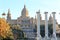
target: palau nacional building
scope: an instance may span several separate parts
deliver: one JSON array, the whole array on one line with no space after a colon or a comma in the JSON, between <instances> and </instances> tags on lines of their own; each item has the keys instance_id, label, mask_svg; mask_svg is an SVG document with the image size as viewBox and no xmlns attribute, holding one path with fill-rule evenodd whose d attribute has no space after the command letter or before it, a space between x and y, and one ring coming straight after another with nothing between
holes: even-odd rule
<instances>
[{"instance_id":1,"label":"palau nacional building","mask_svg":"<svg viewBox=\"0 0 60 40\"><path fill-rule=\"evenodd\" d=\"M25 5L24 6L21 12L21 16L17 17L17 19L11 19L11 15L12 13L10 13L10 10L8 9L8 13L7 13L7 21L8 23L13 26L13 25L17 25L18 24L25 34L27 38L30 38L30 40L36 40L36 37L37 37L37 18L36 18L36 15L35 18L29 16L29 13L28 10ZM42 17L45 17L40 15L40 33L43 38L45 34L45 20L42 20ZM49 20L48 20L48 25L49 27L48 27L49 30L48 30L49 31L48 33L50 38L52 36L53 30L52 29L53 28L53 17L50 15ZM55 20L56 21L56 34L58 38L60 36L60 32L59 31L60 31L60 28L59 28L57 20ZM50 28L50 29L49 28Z\"/></svg>"}]
</instances>

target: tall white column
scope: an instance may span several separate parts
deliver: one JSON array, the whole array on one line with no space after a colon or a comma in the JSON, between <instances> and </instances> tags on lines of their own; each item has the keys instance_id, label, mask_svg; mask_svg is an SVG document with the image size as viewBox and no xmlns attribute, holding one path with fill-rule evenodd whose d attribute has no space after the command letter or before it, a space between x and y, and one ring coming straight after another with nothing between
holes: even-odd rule
<instances>
[{"instance_id":1,"label":"tall white column","mask_svg":"<svg viewBox=\"0 0 60 40\"><path fill-rule=\"evenodd\" d=\"M57 40L56 33L56 23L55 16L56 12L52 12L53 16L53 36L54 40Z\"/></svg>"},{"instance_id":2,"label":"tall white column","mask_svg":"<svg viewBox=\"0 0 60 40\"><path fill-rule=\"evenodd\" d=\"M40 29L40 11L36 12L37 14L37 40L41 40Z\"/></svg>"},{"instance_id":3,"label":"tall white column","mask_svg":"<svg viewBox=\"0 0 60 40\"><path fill-rule=\"evenodd\" d=\"M45 12L45 40L48 40L48 21L47 16L48 12Z\"/></svg>"}]
</instances>

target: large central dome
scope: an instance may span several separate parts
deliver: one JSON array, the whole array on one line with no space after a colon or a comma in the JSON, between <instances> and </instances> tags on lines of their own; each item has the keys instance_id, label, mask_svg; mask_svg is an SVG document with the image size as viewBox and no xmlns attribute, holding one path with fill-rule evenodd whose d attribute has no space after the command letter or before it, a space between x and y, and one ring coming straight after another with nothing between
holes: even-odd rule
<instances>
[{"instance_id":1,"label":"large central dome","mask_svg":"<svg viewBox=\"0 0 60 40\"><path fill-rule=\"evenodd\" d=\"M24 17L28 17L28 9L27 11L25 4L24 7L22 10L21 15Z\"/></svg>"}]
</instances>

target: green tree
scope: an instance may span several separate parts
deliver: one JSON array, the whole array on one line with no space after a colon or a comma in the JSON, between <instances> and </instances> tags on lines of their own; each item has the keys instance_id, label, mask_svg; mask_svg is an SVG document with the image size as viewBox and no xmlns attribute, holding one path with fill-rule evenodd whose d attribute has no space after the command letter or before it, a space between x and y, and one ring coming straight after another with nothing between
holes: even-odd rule
<instances>
[{"instance_id":1,"label":"green tree","mask_svg":"<svg viewBox=\"0 0 60 40\"><path fill-rule=\"evenodd\" d=\"M22 40L27 40L27 38L25 38L25 34L21 28L20 25L14 25L10 28L12 28L15 40L19 40L17 39L21 40L24 39Z\"/></svg>"}]
</instances>

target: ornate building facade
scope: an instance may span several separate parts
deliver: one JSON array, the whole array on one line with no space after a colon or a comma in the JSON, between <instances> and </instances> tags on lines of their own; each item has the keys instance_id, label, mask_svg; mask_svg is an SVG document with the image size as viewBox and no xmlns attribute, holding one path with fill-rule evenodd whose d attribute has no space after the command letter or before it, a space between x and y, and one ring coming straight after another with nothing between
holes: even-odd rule
<instances>
[{"instance_id":1,"label":"ornate building facade","mask_svg":"<svg viewBox=\"0 0 60 40\"><path fill-rule=\"evenodd\" d=\"M21 12L21 16L16 19L11 19L11 14L9 9L8 8L7 20L8 23L13 26L13 25L17 25L17 24L21 27L27 38L36 38L36 34L35 29L36 29L35 25L37 25L37 19L35 18L30 18L28 14L29 14L27 9L25 5L24 6L24 7ZM53 24L53 17L50 15L48 22L48 24ZM39 25L45 25L45 20L42 20L42 16L41 18L40 21L41 19L41 24ZM56 26L58 29L58 23L56 21Z\"/></svg>"}]
</instances>

